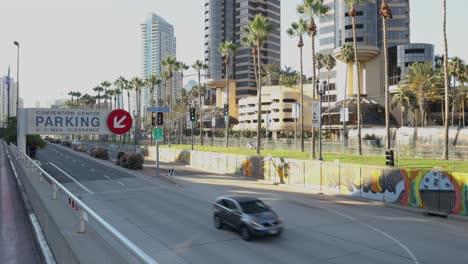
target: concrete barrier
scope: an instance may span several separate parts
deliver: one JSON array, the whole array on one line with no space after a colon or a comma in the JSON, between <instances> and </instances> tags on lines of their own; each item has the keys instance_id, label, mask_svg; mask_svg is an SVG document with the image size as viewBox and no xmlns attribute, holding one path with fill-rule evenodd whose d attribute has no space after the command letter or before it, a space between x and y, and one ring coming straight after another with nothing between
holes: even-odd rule
<instances>
[{"instance_id":1,"label":"concrete barrier","mask_svg":"<svg viewBox=\"0 0 468 264\"><path fill-rule=\"evenodd\" d=\"M217 173L248 177L278 183L282 180L287 184L309 188L331 195L340 194L411 207L420 208L450 214L468 216L468 172L446 172L438 170L407 169L351 164L345 164L337 162L324 162L309 160L300 160L206 152L198 151L166 149L162 148L160 153L162 160L170 162L181 162L174 153L184 153L183 162L195 168Z\"/></svg>"}]
</instances>

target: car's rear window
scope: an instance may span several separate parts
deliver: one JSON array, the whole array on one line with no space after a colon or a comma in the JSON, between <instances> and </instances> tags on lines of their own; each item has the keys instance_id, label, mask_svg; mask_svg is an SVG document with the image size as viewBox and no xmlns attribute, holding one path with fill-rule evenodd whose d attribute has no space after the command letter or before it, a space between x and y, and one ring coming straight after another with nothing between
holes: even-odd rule
<instances>
[{"instance_id":1,"label":"car's rear window","mask_svg":"<svg viewBox=\"0 0 468 264\"><path fill-rule=\"evenodd\" d=\"M250 214L255 213L259 213L269 211L268 207L262 202L259 200L253 200L251 201L246 201L240 202L240 206L241 206L244 213Z\"/></svg>"}]
</instances>

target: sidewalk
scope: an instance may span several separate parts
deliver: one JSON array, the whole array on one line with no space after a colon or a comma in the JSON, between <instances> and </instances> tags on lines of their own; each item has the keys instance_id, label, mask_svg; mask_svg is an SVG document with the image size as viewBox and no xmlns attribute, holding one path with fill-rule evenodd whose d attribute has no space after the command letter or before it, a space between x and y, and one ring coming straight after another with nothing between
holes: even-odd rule
<instances>
[{"instance_id":1,"label":"sidewalk","mask_svg":"<svg viewBox=\"0 0 468 264\"><path fill-rule=\"evenodd\" d=\"M0 141L0 263L41 263L40 255L37 250L31 227L24 206L21 196L16 185L15 178L11 169L3 142Z\"/></svg>"}]
</instances>

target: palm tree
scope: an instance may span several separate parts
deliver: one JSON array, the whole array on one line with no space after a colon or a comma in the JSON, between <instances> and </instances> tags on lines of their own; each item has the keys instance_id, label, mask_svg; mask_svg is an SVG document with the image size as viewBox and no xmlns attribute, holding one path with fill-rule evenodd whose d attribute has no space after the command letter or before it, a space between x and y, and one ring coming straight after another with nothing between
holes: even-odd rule
<instances>
[{"instance_id":1,"label":"palm tree","mask_svg":"<svg viewBox=\"0 0 468 264\"><path fill-rule=\"evenodd\" d=\"M82 94L80 93L82 92L75 92L74 95L75 96L77 100L77 105L79 109L80 106L80 99Z\"/></svg>"},{"instance_id":2,"label":"palm tree","mask_svg":"<svg viewBox=\"0 0 468 264\"><path fill-rule=\"evenodd\" d=\"M361 118L361 87L359 75L359 66L357 52L356 26L356 18L357 14L356 7L357 4L362 4L368 0L345 0L349 10L348 14L351 18L352 22L353 44L354 52L355 53L354 58L357 71L357 98L356 102L357 108L357 115L358 137L358 155L362 156L362 142L361 127L362 123Z\"/></svg>"},{"instance_id":3,"label":"palm tree","mask_svg":"<svg viewBox=\"0 0 468 264\"><path fill-rule=\"evenodd\" d=\"M158 91L157 104L159 106L167 106L167 86L168 72L164 71L160 73L159 78L162 82L163 83L163 87L159 93Z\"/></svg>"},{"instance_id":4,"label":"palm tree","mask_svg":"<svg viewBox=\"0 0 468 264\"><path fill-rule=\"evenodd\" d=\"M75 94L75 92L71 91L67 94L71 96L71 105L73 105L73 101Z\"/></svg>"},{"instance_id":5,"label":"palm tree","mask_svg":"<svg viewBox=\"0 0 468 264\"><path fill-rule=\"evenodd\" d=\"M141 120L141 90L144 86L144 83L142 79L138 77L134 77L131 81L133 87L135 91L136 96L136 100L137 106L136 104L137 120L136 130L137 132L137 138L139 137L139 133L138 132L140 128Z\"/></svg>"},{"instance_id":6,"label":"palm tree","mask_svg":"<svg viewBox=\"0 0 468 264\"><path fill-rule=\"evenodd\" d=\"M354 60L354 50L353 46L349 44L346 44L341 47L341 53L339 57L341 61L345 62L347 67L346 72L345 82L343 96L344 94L342 109L343 107L343 112L346 107L346 101L348 78L349 66ZM344 147L347 147L347 135L346 118L347 117L343 116L343 139Z\"/></svg>"},{"instance_id":7,"label":"palm tree","mask_svg":"<svg viewBox=\"0 0 468 264\"><path fill-rule=\"evenodd\" d=\"M114 107L115 109L119 109L120 107L117 103L117 99L121 97L120 96L122 93L120 89L118 88L117 88L113 90L114 100Z\"/></svg>"},{"instance_id":8,"label":"palm tree","mask_svg":"<svg viewBox=\"0 0 468 264\"><path fill-rule=\"evenodd\" d=\"M114 81L114 85L115 85L118 91L117 93L116 91L116 95L118 98L118 107L116 104L116 108L123 108L123 102L121 102L121 100L120 95L123 94L123 87L125 82L125 78L122 76L121 76L116 80Z\"/></svg>"},{"instance_id":9,"label":"palm tree","mask_svg":"<svg viewBox=\"0 0 468 264\"><path fill-rule=\"evenodd\" d=\"M261 49L269 34L274 30L273 26L266 17L261 14L256 14L253 21L252 21L246 26L253 36L255 36L257 52L257 66L258 70L257 91L257 96L258 100L257 105L257 140L256 153L260 155L261 143L261 125L262 121L261 116L261 93L262 89L261 78Z\"/></svg>"},{"instance_id":10,"label":"palm tree","mask_svg":"<svg viewBox=\"0 0 468 264\"><path fill-rule=\"evenodd\" d=\"M449 102L449 87L448 64L448 60L447 62L448 54L448 46L447 41L446 22L447 13L446 4L446 0L443 0L443 29L444 51L444 72L445 94L445 110L444 117L445 115L444 132L444 144L442 158L444 160L448 160L448 156L449 132L448 120Z\"/></svg>"},{"instance_id":11,"label":"palm tree","mask_svg":"<svg viewBox=\"0 0 468 264\"><path fill-rule=\"evenodd\" d=\"M336 59L330 54L326 54L324 60L325 67L327 70L327 82L329 85L328 87L330 87L330 85L329 74L332 69L335 68L336 64ZM328 112L329 130L331 134L331 118L330 111L331 107L330 98L330 89L328 89ZM331 136L330 139L331 141Z\"/></svg>"},{"instance_id":12,"label":"palm tree","mask_svg":"<svg viewBox=\"0 0 468 264\"><path fill-rule=\"evenodd\" d=\"M398 105L400 106L401 118L401 124L402 128L406 124L408 124L408 110L412 108L415 104L417 100L416 96L413 91L404 86L400 86L398 89L397 93L393 95L391 106L392 110L396 108L397 104ZM406 115L406 123L404 118Z\"/></svg>"},{"instance_id":13,"label":"palm tree","mask_svg":"<svg viewBox=\"0 0 468 264\"><path fill-rule=\"evenodd\" d=\"M131 113L131 103L130 105L131 92L133 89L133 87L132 82L128 81L129 80L124 80L123 85L123 89L127 91L127 100L128 108L128 112Z\"/></svg>"},{"instance_id":14,"label":"palm tree","mask_svg":"<svg viewBox=\"0 0 468 264\"><path fill-rule=\"evenodd\" d=\"M106 92L109 88L111 85L111 83L107 81L103 81L102 83L101 81L101 88L102 86L106 95L108 93ZM105 102L107 105L107 98L105 98Z\"/></svg>"},{"instance_id":15,"label":"palm tree","mask_svg":"<svg viewBox=\"0 0 468 264\"><path fill-rule=\"evenodd\" d=\"M391 148L390 125L390 115L389 113L390 109L389 103L390 105L390 98L388 82L388 60L387 37L387 20L393 18L392 12L388 4L387 0L382 0L380 8L380 15L382 16L383 34L383 43L384 59L385 67L384 65L385 73L384 71L385 99L385 113L386 135L386 150Z\"/></svg>"},{"instance_id":16,"label":"palm tree","mask_svg":"<svg viewBox=\"0 0 468 264\"><path fill-rule=\"evenodd\" d=\"M161 79L159 79L157 75L153 74L152 74L144 81L146 81L146 85L150 88L150 98L149 105L151 106L155 106L155 101L154 97L155 87L159 86L161 83Z\"/></svg>"},{"instance_id":17,"label":"palm tree","mask_svg":"<svg viewBox=\"0 0 468 264\"><path fill-rule=\"evenodd\" d=\"M316 67L315 40L315 36L317 32L317 26L314 19L320 16L324 16L329 12L329 7L324 4L324 0L303 0L303 4L300 4L297 8L298 13L302 14L309 18L309 36L311 37L312 59L312 64L313 70L312 68L313 84L317 80L316 76L316 72L315 65ZM314 127L312 129L312 157L314 160L316 156L315 149L315 140L316 136ZM315 100L316 96L315 93L315 89L313 89L313 97Z\"/></svg>"},{"instance_id":18,"label":"palm tree","mask_svg":"<svg viewBox=\"0 0 468 264\"><path fill-rule=\"evenodd\" d=\"M184 71L188 70L189 66L184 63L179 61L180 62L176 62L174 70L177 72L180 72L181 81L182 87L180 87L180 103L181 101L180 113L181 117L180 122L180 142L182 142L183 136L183 130L185 122L184 118L183 117L185 113L184 108L184 97L186 93L186 92L183 85L184 85L184 80L183 82L184 76Z\"/></svg>"},{"instance_id":19,"label":"palm tree","mask_svg":"<svg viewBox=\"0 0 468 264\"><path fill-rule=\"evenodd\" d=\"M241 42L244 47L252 49L251 50L252 57L253 59L254 68L255 82L257 86L258 80L257 59L256 60L257 54L256 37L251 27L247 26L243 26L241 30Z\"/></svg>"},{"instance_id":20,"label":"palm tree","mask_svg":"<svg viewBox=\"0 0 468 264\"><path fill-rule=\"evenodd\" d=\"M291 24L291 28L287 29L287 34L291 37L298 37L299 39L297 46L299 47L300 53L300 76L303 77L303 45L304 47L303 37L308 31L308 21L301 17L298 21ZM300 80L300 88L301 92L300 96L301 106L301 143L300 147L302 152L304 152L304 103L303 82L303 78L299 78Z\"/></svg>"},{"instance_id":21,"label":"palm tree","mask_svg":"<svg viewBox=\"0 0 468 264\"><path fill-rule=\"evenodd\" d=\"M169 99L169 105L170 109L172 109L173 103L173 76L174 68L177 62L176 58L173 56L168 56L163 59L163 64L165 67L168 74L170 86ZM168 112L169 116L169 130L168 147L171 147L172 127L172 110Z\"/></svg>"},{"instance_id":22,"label":"palm tree","mask_svg":"<svg viewBox=\"0 0 468 264\"><path fill-rule=\"evenodd\" d=\"M100 109L100 103L101 95L101 91L102 93L104 89L100 86L95 86L97 87L93 88L93 92L94 91L98 93L96 99L97 97L98 103L98 109Z\"/></svg>"},{"instance_id":23,"label":"palm tree","mask_svg":"<svg viewBox=\"0 0 468 264\"><path fill-rule=\"evenodd\" d=\"M409 72L407 76L403 79L402 85L406 87L412 91L416 95L420 110L422 119L422 126L425 126L426 120L426 115L427 105L430 98L430 94L434 92L434 88L439 85L439 80L433 67L433 64L429 62L423 63L415 63L410 66Z\"/></svg>"},{"instance_id":24,"label":"palm tree","mask_svg":"<svg viewBox=\"0 0 468 264\"><path fill-rule=\"evenodd\" d=\"M465 72L464 73L465 69L464 61L458 57L452 57L450 62L449 63L449 76L453 79L452 94L453 94L452 99L452 126L454 126L454 113L455 109L458 104L458 94L459 94L457 90L462 86L464 82ZM456 84L457 80L459 82L459 86L457 89Z\"/></svg>"},{"instance_id":25,"label":"palm tree","mask_svg":"<svg viewBox=\"0 0 468 264\"><path fill-rule=\"evenodd\" d=\"M201 60L197 60L192 66L192 67L198 74L198 87L197 91L199 98L199 108L200 128L200 144L203 145L203 114L202 105L203 103L202 98L202 94L200 88L202 86L201 83L201 70L207 69L208 67L208 65L204 64Z\"/></svg>"},{"instance_id":26,"label":"palm tree","mask_svg":"<svg viewBox=\"0 0 468 264\"><path fill-rule=\"evenodd\" d=\"M114 90L110 89L106 89L104 93L105 95L105 101L107 104L107 100L108 98L110 102L109 104L111 111L112 109L112 91Z\"/></svg>"},{"instance_id":27,"label":"palm tree","mask_svg":"<svg viewBox=\"0 0 468 264\"><path fill-rule=\"evenodd\" d=\"M234 56L237 51L238 47L234 42L230 41L225 41L220 44L219 50L220 49L220 54L224 57L225 67L225 89L227 96L226 104L229 105L230 101L230 93L228 80L229 78L229 68L231 57L235 57ZM230 115L228 111L226 118L225 119L225 131L226 137L225 135L226 140L225 145L227 149L229 146L229 129Z\"/></svg>"},{"instance_id":28,"label":"palm tree","mask_svg":"<svg viewBox=\"0 0 468 264\"><path fill-rule=\"evenodd\" d=\"M280 75L281 71L281 69L279 65L274 63L271 63L264 65L263 69L265 73L265 77L263 81L263 82L268 83L268 86L277 85L279 82Z\"/></svg>"}]
</instances>

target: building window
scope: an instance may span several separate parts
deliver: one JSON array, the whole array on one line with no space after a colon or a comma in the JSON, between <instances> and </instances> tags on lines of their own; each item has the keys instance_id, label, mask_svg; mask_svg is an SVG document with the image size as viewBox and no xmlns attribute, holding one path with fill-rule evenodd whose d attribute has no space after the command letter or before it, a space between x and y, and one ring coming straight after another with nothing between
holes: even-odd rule
<instances>
[{"instance_id":1,"label":"building window","mask_svg":"<svg viewBox=\"0 0 468 264\"><path fill-rule=\"evenodd\" d=\"M422 48L416 48L412 49L407 49L405 50L405 54L424 54L425 52L426 51Z\"/></svg>"}]
</instances>

